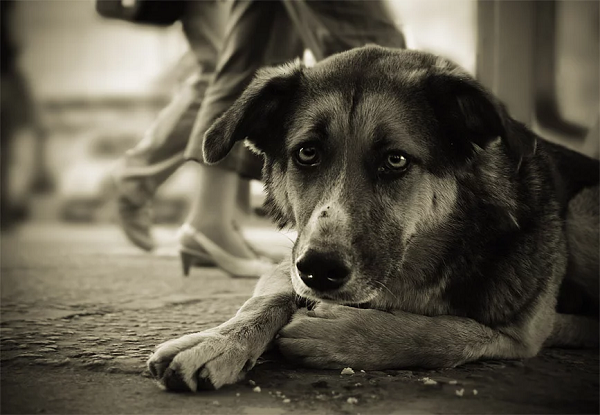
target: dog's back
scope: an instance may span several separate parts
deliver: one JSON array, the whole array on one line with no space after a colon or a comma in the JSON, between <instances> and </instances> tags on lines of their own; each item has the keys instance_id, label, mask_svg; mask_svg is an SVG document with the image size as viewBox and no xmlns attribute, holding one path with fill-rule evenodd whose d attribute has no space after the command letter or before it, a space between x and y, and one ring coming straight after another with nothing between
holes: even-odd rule
<instances>
[{"instance_id":1,"label":"dog's back","mask_svg":"<svg viewBox=\"0 0 600 415\"><path fill-rule=\"evenodd\" d=\"M569 254L567 271L559 293L557 308L559 312L571 314L581 314L597 317L599 312L599 277L600 273L599 264L600 260L599 227L600 217L599 213L600 195L599 189L600 173L600 162L576 152L546 141L540 142L549 157L549 163L552 169L558 199L561 204L562 212L566 221L566 232Z\"/></svg>"}]
</instances>

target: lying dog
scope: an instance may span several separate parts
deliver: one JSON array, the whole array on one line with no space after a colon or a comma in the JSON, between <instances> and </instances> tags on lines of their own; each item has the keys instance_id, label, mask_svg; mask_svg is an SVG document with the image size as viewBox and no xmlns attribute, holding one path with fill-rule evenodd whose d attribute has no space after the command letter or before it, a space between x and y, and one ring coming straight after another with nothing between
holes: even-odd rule
<instances>
[{"instance_id":1,"label":"lying dog","mask_svg":"<svg viewBox=\"0 0 600 415\"><path fill-rule=\"evenodd\" d=\"M369 46L336 55L308 69L296 64L263 70L231 108L206 133L204 149L206 162L216 163L227 155L236 141L244 139L265 158L264 173L270 210L282 225L293 225L299 233L289 260L260 279L253 295L232 319L215 328L162 343L148 362L151 373L168 389L216 388L239 381L274 339L284 355L311 367L324 368L386 369L415 366L431 368L448 367L483 358L522 358L535 356L542 346L593 347L598 345L598 238L599 162L543 140L509 116L503 106L475 80L448 60L426 53ZM298 307L304 299L314 303L311 311Z\"/></svg>"}]
</instances>

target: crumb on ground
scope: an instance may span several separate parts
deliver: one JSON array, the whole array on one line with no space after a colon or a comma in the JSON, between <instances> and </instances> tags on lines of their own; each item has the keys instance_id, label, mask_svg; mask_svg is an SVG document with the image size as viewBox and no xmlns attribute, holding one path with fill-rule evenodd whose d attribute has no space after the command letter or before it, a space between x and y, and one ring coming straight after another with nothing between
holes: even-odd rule
<instances>
[{"instance_id":1,"label":"crumb on ground","mask_svg":"<svg viewBox=\"0 0 600 415\"><path fill-rule=\"evenodd\" d=\"M438 382L434 380L429 378L430 377L425 377L421 379L420 379L423 383L425 385L436 385Z\"/></svg>"}]
</instances>

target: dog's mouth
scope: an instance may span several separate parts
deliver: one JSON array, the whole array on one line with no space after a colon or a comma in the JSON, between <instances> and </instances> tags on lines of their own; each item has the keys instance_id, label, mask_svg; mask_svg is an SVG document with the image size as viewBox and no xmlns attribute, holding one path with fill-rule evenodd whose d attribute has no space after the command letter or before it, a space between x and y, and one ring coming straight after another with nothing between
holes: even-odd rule
<instances>
[{"instance_id":1,"label":"dog's mouth","mask_svg":"<svg viewBox=\"0 0 600 415\"><path fill-rule=\"evenodd\" d=\"M328 302L330 301L322 300L310 299L306 297L302 297L298 295L296 297L296 303L299 308L305 308L309 310L313 310L320 302ZM355 308L364 309L369 309L373 308L371 302L362 303L356 304L355 303L345 304L347 306ZM332 303L339 304L339 303L331 301Z\"/></svg>"}]
</instances>

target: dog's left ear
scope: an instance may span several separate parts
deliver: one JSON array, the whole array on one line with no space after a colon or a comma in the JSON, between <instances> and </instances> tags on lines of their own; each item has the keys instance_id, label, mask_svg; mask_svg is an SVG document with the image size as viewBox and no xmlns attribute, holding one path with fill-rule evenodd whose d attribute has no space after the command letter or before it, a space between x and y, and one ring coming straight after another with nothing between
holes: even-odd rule
<instances>
[{"instance_id":1,"label":"dog's left ear","mask_svg":"<svg viewBox=\"0 0 600 415\"><path fill-rule=\"evenodd\" d=\"M427 80L427 94L443 133L449 141L450 146L456 149L465 151L469 154L473 144L484 149L489 143L500 137L512 156L516 159L519 165L522 158L532 155L535 151L536 143L536 136L521 123L511 118L503 105L490 93L469 75L458 72L445 71L440 73L432 74Z\"/></svg>"},{"instance_id":2,"label":"dog's left ear","mask_svg":"<svg viewBox=\"0 0 600 415\"><path fill-rule=\"evenodd\" d=\"M271 145L284 145L278 141L283 139L282 132L284 121L294 99L295 92L301 80L303 67L299 60L291 63L275 67L261 69L247 88L235 102L211 127L205 134L203 145L204 161L208 164L213 164L223 159L231 150L236 142L247 138L253 149L259 152L263 152Z\"/></svg>"}]
</instances>

